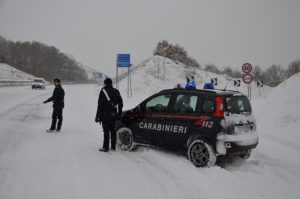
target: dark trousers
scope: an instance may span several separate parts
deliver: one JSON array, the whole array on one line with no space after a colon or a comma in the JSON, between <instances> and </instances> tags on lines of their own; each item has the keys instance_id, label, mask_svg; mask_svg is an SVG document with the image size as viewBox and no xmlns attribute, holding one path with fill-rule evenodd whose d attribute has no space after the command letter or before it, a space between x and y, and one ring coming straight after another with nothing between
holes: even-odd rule
<instances>
[{"instance_id":1,"label":"dark trousers","mask_svg":"<svg viewBox=\"0 0 300 199\"><path fill-rule=\"evenodd\" d=\"M53 107L52 120L51 128L49 129L54 130L60 130L62 125L63 118L62 114L63 112L63 108L59 107ZM57 122L57 127L56 128L56 124ZM58 120L58 124L57 121L57 119Z\"/></svg>"},{"instance_id":2,"label":"dark trousers","mask_svg":"<svg viewBox=\"0 0 300 199\"><path fill-rule=\"evenodd\" d=\"M102 125L104 134L103 147L104 149L109 150L109 138L111 138L111 146L112 150L115 150L116 146L116 138L115 121L113 120L111 121L102 121Z\"/></svg>"}]
</instances>

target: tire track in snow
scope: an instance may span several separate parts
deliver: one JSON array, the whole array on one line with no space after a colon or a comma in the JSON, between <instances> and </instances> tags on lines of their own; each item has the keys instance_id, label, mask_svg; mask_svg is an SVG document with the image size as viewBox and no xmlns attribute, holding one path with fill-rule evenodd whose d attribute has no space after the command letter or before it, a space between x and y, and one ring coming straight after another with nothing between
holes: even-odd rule
<instances>
[{"instance_id":1,"label":"tire track in snow","mask_svg":"<svg viewBox=\"0 0 300 199\"><path fill-rule=\"evenodd\" d=\"M145 161L141 159L136 156L132 157L133 156L129 157L129 151L126 155L122 152L118 152L118 156L120 157L129 164L137 170L139 174L145 177L145 180L146 178L148 182L151 182L151 186L155 189L155 198L173 198L175 197L171 197L167 190L165 185L154 173L149 167ZM160 194L163 193L163 196L156 194Z\"/></svg>"},{"instance_id":2,"label":"tire track in snow","mask_svg":"<svg viewBox=\"0 0 300 199\"><path fill-rule=\"evenodd\" d=\"M10 148L12 149L16 149L18 147L18 143L22 141L27 134L28 133L21 133L25 131L23 123L26 120L32 116L27 112L32 112L39 113L40 109L36 110L36 106L38 106L38 104L33 104L31 103L28 107L28 103L40 98L49 93L43 93L30 98L12 107L0 114L0 126L2 127L0 136L0 140L1 146L0 155ZM12 129L9 125L13 125L15 127ZM5 123L7 123L7 122L11 123L7 126ZM15 120L16 119L19 121L13 121L11 120ZM12 130L16 128L15 133L14 130ZM23 107L23 111L19 111L22 110ZM26 114L24 115L21 114Z\"/></svg>"},{"instance_id":3,"label":"tire track in snow","mask_svg":"<svg viewBox=\"0 0 300 199\"><path fill-rule=\"evenodd\" d=\"M14 111L28 103L32 101L33 101L33 100L46 95L50 93L51 92L47 92L47 93L40 94L30 98L10 108L1 113L0 114L0 119L1 119L6 116L7 116L7 114Z\"/></svg>"},{"instance_id":4,"label":"tire track in snow","mask_svg":"<svg viewBox=\"0 0 300 199\"><path fill-rule=\"evenodd\" d=\"M157 193L164 193L163 197L160 195L155 198L168 198L172 199L177 198L192 198L191 196L186 193L181 184L176 181L176 177L172 175L169 171L163 168L162 165L159 165L155 162L153 162L146 157L144 156L140 157L140 156L139 152L124 152L120 151L119 155L125 160L135 167L135 168L139 169L140 173L146 177L153 185L156 185ZM146 172L149 175L145 175ZM151 179L148 178L151 177Z\"/></svg>"}]
</instances>

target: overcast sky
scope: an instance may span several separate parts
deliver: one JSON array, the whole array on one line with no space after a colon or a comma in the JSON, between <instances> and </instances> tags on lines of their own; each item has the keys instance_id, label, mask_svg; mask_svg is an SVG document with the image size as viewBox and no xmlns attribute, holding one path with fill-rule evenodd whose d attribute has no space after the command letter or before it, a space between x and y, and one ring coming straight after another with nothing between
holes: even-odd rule
<instances>
[{"instance_id":1,"label":"overcast sky","mask_svg":"<svg viewBox=\"0 0 300 199\"><path fill-rule=\"evenodd\" d=\"M177 43L183 46L188 52L193 57L202 65L213 63L219 67L230 66L238 68L246 61L265 68L275 64L280 64L285 67L291 62L300 58L300 0L210 0L204 1L198 0L56 0L0 0L0 35L12 40L31 41L36 40L51 45L72 56L78 61L110 75L114 75L116 54L122 52L132 53L133 63L136 64L151 56L157 42L165 39L172 43Z\"/></svg>"}]
</instances>

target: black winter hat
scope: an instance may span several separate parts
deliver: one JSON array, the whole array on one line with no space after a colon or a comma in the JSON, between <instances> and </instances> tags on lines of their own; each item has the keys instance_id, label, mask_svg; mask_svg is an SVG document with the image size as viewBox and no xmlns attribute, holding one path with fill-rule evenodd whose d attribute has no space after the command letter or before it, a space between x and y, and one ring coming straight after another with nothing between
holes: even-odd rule
<instances>
[{"instance_id":1,"label":"black winter hat","mask_svg":"<svg viewBox=\"0 0 300 199\"><path fill-rule=\"evenodd\" d=\"M104 81L104 84L107 85L112 85L112 80L110 78L106 78Z\"/></svg>"},{"instance_id":2,"label":"black winter hat","mask_svg":"<svg viewBox=\"0 0 300 199\"><path fill-rule=\"evenodd\" d=\"M61 82L60 79L56 78L52 81L55 82L59 82L60 83Z\"/></svg>"}]
</instances>

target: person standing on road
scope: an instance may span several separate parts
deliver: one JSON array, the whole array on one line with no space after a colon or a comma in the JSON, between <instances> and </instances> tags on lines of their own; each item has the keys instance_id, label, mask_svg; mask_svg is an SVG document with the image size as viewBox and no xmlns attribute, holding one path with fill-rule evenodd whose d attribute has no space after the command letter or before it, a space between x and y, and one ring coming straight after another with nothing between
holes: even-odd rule
<instances>
[{"instance_id":1,"label":"person standing on road","mask_svg":"<svg viewBox=\"0 0 300 199\"><path fill-rule=\"evenodd\" d=\"M102 121L102 126L104 134L103 147L98 151L102 151L105 152L109 151L109 138L111 138L111 150L115 151L116 145L116 133L115 124L117 119L121 117L123 105L123 101L119 91L112 86L112 81L109 77L104 80L104 85L105 85L101 90L99 94L98 102L98 106L96 115L95 120L96 123L101 123Z\"/></svg>"},{"instance_id":2,"label":"person standing on road","mask_svg":"<svg viewBox=\"0 0 300 199\"><path fill-rule=\"evenodd\" d=\"M51 97L42 103L47 103L52 101L53 103L53 104L52 123L50 129L46 131L48 132L52 132L56 130L58 133L61 129L63 118L63 114L62 116L64 105L64 98L65 94L64 90L61 85L60 79L55 78L53 82L55 87L52 97ZM57 122L58 119L58 124ZM57 123L57 127L56 125Z\"/></svg>"}]
</instances>

